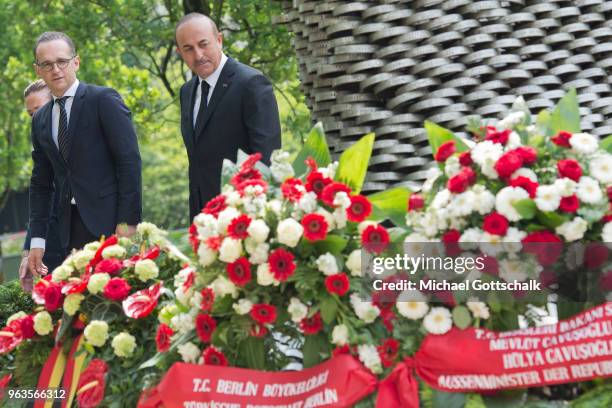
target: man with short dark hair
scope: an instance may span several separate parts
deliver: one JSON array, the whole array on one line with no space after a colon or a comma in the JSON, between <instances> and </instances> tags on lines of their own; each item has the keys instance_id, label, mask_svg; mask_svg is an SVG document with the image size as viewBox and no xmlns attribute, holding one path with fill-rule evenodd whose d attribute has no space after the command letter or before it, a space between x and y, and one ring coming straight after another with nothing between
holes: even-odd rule
<instances>
[{"instance_id":1,"label":"man with short dark hair","mask_svg":"<svg viewBox=\"0 0 612 408\"><path fill-rule=\"evenodd\" d=\"M44 267L49 271L51 271L61 264L65 256L65 252L60 243L57 230L57 195L54 193L53 208L49 222L46 240L46 246L43 259ZM24 100L26 109L29 115L33 116L35 112L51 100L52 96L47 86L43 80L39 79L28 85L24 91ZM23 248L22 259L19 269L19 276L22 288L28 292L32 292L33 279L33 275L28 268L28 259L31 240L29 226Z\"/></svg>"},{"instance_id":2,"label":"man with short dark hair","mask_svg":"<svg viewBox=\"0 0 612 408\"><path fill-rule=\"evenodd\" d=\"M268 162L273 150L280 148L281 143L278 107L270 81L260 72L225 55L222 49L223 37L216 25L209 17L198 13L192 13L183 17L176 26L175 36L178 52L194 74L193 78L183 85L180 91L181 117L181 129L189 160L190 206L190 217L197 215L209 200L220 193L220 179L223 160L229 159L235 162L239 148L249 154L260 152L264 162Z\"/></svg>"},{"instance_id":3,"label":"man with short dark hair","mask_svg":"<svg viewBox=\"0 0 612 408\"><path fill-rule=\"evenodd\" d=\"M66 34L59 32L46 32L39 37L34 48L36 73L43 79L51 91L53 99L34 114L32 125L33 166L30 190L30 229L32 238L29 259L30 270L38 274L43 270L42 263L54 184L58 195L58 222L61 245L69 250L80 248L88 242L116 233L120 236L134 234L136 224L141 221L141 162L136 135L131 119L131 113L115 90L79 82L76 75L81 63L73 42Z\"/></svg>"}]
</instances>

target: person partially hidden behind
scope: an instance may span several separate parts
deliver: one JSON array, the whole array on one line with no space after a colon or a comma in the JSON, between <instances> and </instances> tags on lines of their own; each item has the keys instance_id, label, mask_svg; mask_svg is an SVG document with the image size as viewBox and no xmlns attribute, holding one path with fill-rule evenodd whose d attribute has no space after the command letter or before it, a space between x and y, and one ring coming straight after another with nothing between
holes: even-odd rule
<instances>
[{"instance_id":1,"label":"person partially hidden behind","mask_svg":"<svg viewBox=\"0 0 612 408\"><path fill-rule=\"evenodd\" d=\"M177 52L195 75L180 88L181 122L181 131L188 155L189 167L190 215L192 220L209 200L220 193L220 178L224 159L236 161L238 148L249 154L258 152L262 154L262 161L268 163L273 150L281 147L281 132L278 108L271 83L261 72L226 56L222 49L223 37L213 20L203 14L192 13L183 17L176 26L175 35Z\"/></svg>"},{"instance_id":2,"label":"person partially hidden behind","mask_svg":"<svg viewBox=\"0 0 612 408\"><path fill-rule=\"evenodd\" d=\"M79 82L76 75L81 63L73 42L66 34L59 32L45 32L38 39L34 48L36 74L43 79L51 91L53 99L34 114L32 123L33 167L30 188L30 225L31 241L28 262L30 271L35 274L43 272L43 257L52 205L53 187L57 196L57 220L60 245L68 251L81 247L87 243L115 233L120 236L132 235L141 219L141 161L136 134L131 119L131 113L115 90Z\"/></svg>"},{"instance_id":3,"label":"person partially hidden behind","mask_svg":"<svg viewBox=\"0 0 612 408\"><path fill-rule=\"evenodd\" d=\"M65 250L61 247L57 230L57 218L56 214L57 204L57 194L53 194L53 208L49 221L46 239L46 247L43 259L44 266L48 271L52 271L59 266L65 257ZM52 97L49 89L43 80L38 79L27 86L24 92L24 100L27 113L32 117L37 110L50 101ZM19 275L22 288L29 293L32 291L33 283L32 274L28 269L28 258L30 246L30 230L28 229L23 248L21 263L19 269Z\"/></svg>"}]
</instances>

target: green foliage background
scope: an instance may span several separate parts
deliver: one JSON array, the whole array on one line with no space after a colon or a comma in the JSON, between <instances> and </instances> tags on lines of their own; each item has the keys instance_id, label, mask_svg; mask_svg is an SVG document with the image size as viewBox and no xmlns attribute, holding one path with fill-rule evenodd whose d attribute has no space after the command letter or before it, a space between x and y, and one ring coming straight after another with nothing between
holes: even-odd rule
<instances>
[{"instance_id":1,"label":"green foliage background","mask_svg":"<svg viewBox=\"0 0 612 408\"><path fill-rule=\"evenodd\" d=\"M281 14L280 3L272 0L225 0L204 1L182 0L32 0L24 1L0 0L0 60L4 62L0 69L0 162L0 209L4 206L11 192L27 188L31 171L29 127L30 121L23 108L22 93L27 84L36 79L32 64L34 60L33 46L38 35L45 31L64 31L74 39L82 63L78 78L83 81L113 87L119 91L132 111L139 139L143 163L143 188L144 218L165 228L176 228L188 225L187 160L179 129L178 89L192 75L175 52L174 29L176 22L185 14L194 10L213 16L224 35L224 51L229 55L264 72L273 81L281 114L284 146L295 151L301 143L301 136L310 125L310 116L299 87L296 58L291 45L291 36L283 26L272 24L273 16Z\"/></svg>"}]
</instances>

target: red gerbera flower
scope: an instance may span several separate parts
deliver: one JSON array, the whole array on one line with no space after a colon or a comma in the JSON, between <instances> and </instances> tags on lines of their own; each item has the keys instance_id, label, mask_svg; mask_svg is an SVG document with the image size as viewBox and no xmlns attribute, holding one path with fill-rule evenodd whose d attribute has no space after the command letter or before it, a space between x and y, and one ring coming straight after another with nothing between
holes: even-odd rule
<instances>
[{"instance_id":1,"label":"red gerbera flower","mask_svg":"<svg viewBox=\"0 0 612 408\"><path fill-rule=\"evenodd\" d=\"M216 217L218 216L220 212L224 210L227 206L226 201L226 197L222 194L220 194L208 201L202 211L202 212L206 214L210 214Z\"/></svg>"},{"instance_id":2,"label":"red gerbera flower","mask_svg":"<svg viewBox=\"0 0 612 408\"><path fill-rule=\"evenodd\" d=\"M483 230L487 233L500 236L504 236L508 229L509 223L507 219L502 215L496 212L492 212L484 217L483 222Z\"/></svg>"},{"instance_id":3,"label":"red gerbera flower","mask_svg":"<svg viewBox=\"0 0 612 408\"><path fill-rule=\"evenodd\" d=\"M323 191L325 187L334 181L328 177L324 177L322 173L318 171L314 170L309 173L307 177L305 186L307 191L311 191L315 193L320 200Z\"/></svg>"},{"instance_id":4,"label":"red gerbera flower","mask_svg":"<svg viewBox=\"0 0 612 408\"><path fill-rule=\"evenodd\" d=\"M156 334L156 345L157 351L161 353L169 350L171 343L170 337L175 333L167 324L161 323L158 328Z\"/></svg>"},{"instance_id":5,"label":"red gerbera flower","mask_svg":"<svg viewBox=\"0 0 612 408\"><path fill-rule=\"evenodd\" d=\"M354 222L362 222L371 214L372 210L372 205L366 197L362 195L355 195L351 196L350 195L351 205L347 208L346 212L348 220Z\"/></svg>"},{"instance_id":6,"label":"red gerbera flower","mask_svg":"<svg viewBox=\"0 0 612 408\"><path fill-rule=\"evenodd\" d=\"M326 204L333 207L333 202L335 197L338 192L344 192L348 195L352 194L351 193L351 189L346 185L342 183L337 182L333 182L325 186L321 194L321 200Z\"/></svg>"},{"instance_id":7,"label":"red gerbera flower","mask_svg":"<svg viewBox=\"0 0 612 408\"><path fill-rule=\"evenodd\" d=\"M391 338L385 340L383 344L377 347L380 358L382 363L384 367L388 367L392 366L399 355L399 347L400 345L398 340Z\"/></svg>"},{"instance_id":8,"label":"red gerbera flower","mask_svg":"<svg viewBox=\"0 0 612 408\"><path fill-rule=\"evenodd\" d=\"M202 311L207 312L211 310L213 306L215 297L214 292L211 288L207 287L203 289L202 289L200 293L201 293L202 299L200 306L202 310Z\"/></svg>"},{"instance_id":9,"label":"red gerbera flower","mask_svg":"<svg viewBox=\"0 0 612 408\"><path fill-rule=\"evenodd\" d=\"M437 150L434 155L434 159L439 162L445 162L451 155L455 153L456 150L455 141L453 140L442 143Z\"/></svg>"},{"instance_id":10,"label":"red gerbera flower","mask_svg":"<svg viewBox=\"0 0 612 408\"><path fill-rule=\"evenodd\" d=\"M254 321L261 324L269 324L274 322L277 318L277 314L276 307L272 305L266 304L254 304L251 310L250 314Z\"/></svg>"},{"instance_id":11,"label":"red gerbera flower","mask_svg":"<svg viewBox=\"0 0 612 408\"><path fill-rule=\"evenodd\" d=\"M215 330L217 326L217 321L208 314L199 314L196 318L195 324L197 334L201 341L205 343L209 343Z\"/></svg>"},{"instance_id":12,"label":"red gerbera flower","mask_svg":"<svg viewBox=\"0 0 612 408\"><path fill-rule=\"evenodd\" d=\"M302 332L306 335L314 335L320 332L323 326L323 323L321 317L320 312L316 312L313 316L304 318L300 322L300 328Z\"/></svg>"},{"instance_id":13,"label":"red gerbera flower","mask_svg":"<svg viewBox=\"0 0 612 408\"><path fill-rule=\"evenodd\" d=\"M303 233L305 238L310 241L316 241L323 240L327 237L328 224L323 215L315 213L311 213L305 215L302 219L301 223L304 228L304 232Z\"/></svg>"},{"instance_id":14,"label":"red gerbera flower","mask_svg":"<svg viewBox=\"0 0 612 408\"><path fill-rule=\"evenodd\" d=\"M227 358L225 356L222 352L213 346L209 346L203 351L202 355L204 362L204 364L208 365L223 366L227 366L228 364Z\"/></svg>"},{"instance_id":15,"label":"red gerbera flower","mask_svg":"<svg viewBox=\"0 0 612 408\"><path fill-rule=\"evenodd\" d=\"M251 270L250 265L246 257L241 257L233 262L226 265L226 270L228 275L230 279L234 284L238 286L243 287L252 280Z\"/></svg>"},{"instance_id":16,"label":"red gerbera flower","mask_svg":"<svg viewBox=\"0 0 612 408\"><path fill-rule=\"evenodd\" d=\"M305 188L303 184L300 179L294 178L289 178L283 182L281 186L281 190L284 197L288 200L292 202L296 202L300 200L305 192Z\"/></svg>"},{"instance_id":17,"label":"red gerbera flower","mask_svg":"<svg viewBox=\"0 0 612 408\"><path fill-rule=\"evenodd\" d=\"M334 293L340 296L346 294L350 287L350 283L348 278L345 273L339 273L326 277L325 282L326 287L329 293Z\"/></svg>"},{"instance_id":18,"label":"red gerbera flower","mask_svg":"<svg viewBox=\"0 0 612 408\"><path fill-rule=\"evenodd\" d=\"M282 248L278 248L271 252L268 258L269 268L275 279L282 282L287 280L291 276L292 276L296 268L296 265L294 261L294 255L290 252Z\"/></svg>"},{"instance_id":19,"label":"red gerbera flower","mask_svg":"<svg viewBox=\"0 0 612 408\"><path fill-rule=\"evenodd\" d=\"M370 225L365 228L361 236L362 245L367 251L379 254L385 250L389 244L390 239L389 235L387 231L383 226L377 224L375 225Z\"/></svg>"},{"instance_id":20,"label":"red gerbera flower","mask_svg":"<svg viewBox=\"0 0 612 408\"><path fill-rule=\"evenodd\" d=\"M244 182L248 180L257 180L262 178L261 173L256 169L252 167L247 167L240 170L233 176L231 180L231 184L236 188L237 188Z\"/></svg>"},{"instance_id":21,"label":"red gerbera flower","mask_svg":"<svg viewBox=\"0 0 612 408\"><path fill-rule=\"evenodd\" d=\"M137 319L146 317L152 312L157 305L161 293L162 283L160 282L148 288L136 292L125 299L122 304L125 315L131 318Z\"/></svg>"},{"instance_id":22,"label":"red gerbera flower","mask_svg":"<svg viewBox=\"0 0 612 408\"><path fill-rule=\"evenodd\" d=\"M234 218L230 223L228 227L228 234L231 238L238 239L246 239L248 236L247 230L251 222L251 218L245 214L239 216Z\"/></svg>"},{"instance_id":23,"label":"red gerbera flower","mask_svg":"<svg viewBox=\"0 0 612 408\"><path fill-rule=\"evenodd\" d=\"M195 224L191 224L189 228L189 240L192 246L194 253L198 253L199 243L197 228Z\"/></svg>"}]
</instances>

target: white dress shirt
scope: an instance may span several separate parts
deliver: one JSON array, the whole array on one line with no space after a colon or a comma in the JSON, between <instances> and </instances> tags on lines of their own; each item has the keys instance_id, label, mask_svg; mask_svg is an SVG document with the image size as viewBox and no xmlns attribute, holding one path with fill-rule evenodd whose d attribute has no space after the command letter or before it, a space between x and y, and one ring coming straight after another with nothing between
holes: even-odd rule
<instances>
[{"instance_id":1,"label":"white dress shirt","mask_svg":"<svg viewBox=\"0 0 612 408\"><path fill-rule=\"evenodd\" d=\"M59 104L54 102L59 98L53 95L54 104L52 110L52 139L58 149L59 149L58 138L58 132L60 116L60 111ZM67 114L67 124L70 124L70 115L73 102L79 83L78 78L69 89L62 96L69 97L65 102L64 106ZM38 237L31 237L30 249L37 248L45 249L46 243L44 238ZM76 203L73 197L70 204L76 204Z\"/></svg>"},{"instance_id":2,"label":"white dress shirt","mask_svg":"<svg viewBox=\"0 0 612 408\"><path fill-rule=\"evenodd\" d=\"M197 115L200 107L202 90L201 87L201 81L206 81L210 87L206 103L209 103L216 85L220 76L222 70L228 58L223 52L222 54L220 64L214 72L206 78L199 77L199 80L197 84L196 94L193 113L193 127L195 128L197 119Z\"/></svg>"}]
</instances>

